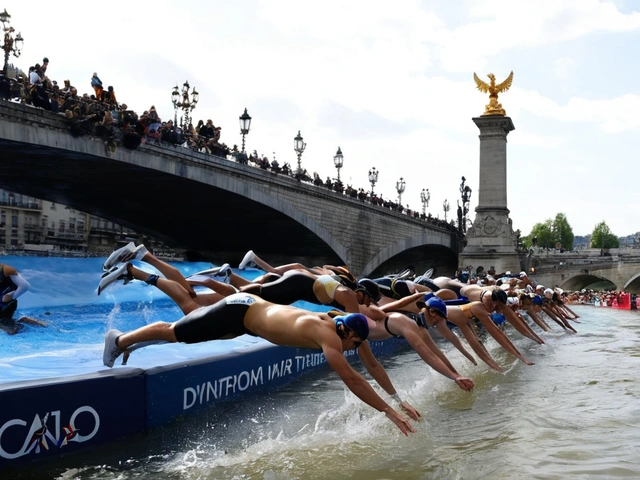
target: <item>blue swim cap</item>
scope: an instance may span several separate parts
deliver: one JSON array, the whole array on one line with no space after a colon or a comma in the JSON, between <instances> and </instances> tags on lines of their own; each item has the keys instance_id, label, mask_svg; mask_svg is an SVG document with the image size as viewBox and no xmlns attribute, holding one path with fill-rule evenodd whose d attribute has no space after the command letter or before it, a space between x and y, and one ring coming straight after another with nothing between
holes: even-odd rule
<instances>
[{"instance_id":1,"label":"blue swim cap","mask_svg":"<svg viewBox=\"0 0 640 480\"><path fill-rule=\"evenodd\" d=\"M541 296L536 294L533 298L533 304L536 305L540 306L543 305L543 300Z\"/></svg>"},{"instance_id":2,"label":"blue swim cap","mask_svg":"<svg viewBox=\"0 0 640 480\"><path fill-rule=\"evenodd\" d=\"M489 314L494 324L499 326L500 325L506 322L506 319L504 315L499 313L491 313Z\"/></svg>"},{"instance_id":3,"label":"blue swim cap","mask_svg":"<svg viewBox=\"0 0 640 480\"><path fill-rule=\"evenodd\" d=\"M447 312L446 305L444 301L438 297L434 295L426 300L425 304L428 308L432 308L436 310L439 314L441 316L446 319L447 317Z\"/></svg>"},{"instance_id":4,"label":"blue swim cap","mask_svg":"<svg viewBox=\"0 0 640 480\"><path fill-rule=\"evenodd\" d=\"M345 325L349 329L355 332L358 336L363 341L367 339L369 334L369 325L367 320L365 316L361 314L357 313L352 313L342 316L337 316L333 318L337 326L341 324Z\"/></svg>"}]
</instances>

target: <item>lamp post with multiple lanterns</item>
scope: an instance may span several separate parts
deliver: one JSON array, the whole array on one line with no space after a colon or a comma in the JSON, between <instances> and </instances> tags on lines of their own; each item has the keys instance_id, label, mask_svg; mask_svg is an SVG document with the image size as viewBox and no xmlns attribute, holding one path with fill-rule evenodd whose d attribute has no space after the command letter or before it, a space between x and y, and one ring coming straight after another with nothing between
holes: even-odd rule
<instances>
[{"instance_id":1,"label":"lamp post with multiple lanterns","mask_svg":"<svg viewBox=\"0 0 640 480\"><path fill-rule=\"evenodd\" d=\"M23 42L20 32L14 38L13 34L15 30L10 24L10 19L11 17L5 9L0 15L0 21L2 24L2 28L4 35L4 39L2 47L4 54L3 73L8 79L8 61L11 54L12 54L17 58L20 56Z\"/></svg>"},{"instance_id":2,"label":"lamp post with multiple lanterns","mask_svg":"<svg viewBox=\"0 0 640 480\"><path fill-rule=\"evenodd\" d=\"M375 195L374 194L374 187L378 180L379 172L375 167L371 167L373 168L369 170L368 177L372 187L371 190L371 196Z\"/></svg>"},{"instance_id":3,"label":"lamp post with multiple lanterns","mask_svg":"<svg viewBox=\"0 0 640 480\"><path fill-rule=\"evenodd\" d=\"M174 106L174 126L177 126L177 112L179 108L183 110L183 117L181 120L181 125L183 128L187 128L191 122L190 114L196 106L199 100L199 95L194 86L191 92L189 92L190 85L186 80L182 88L182 93L177 85L173 88L172 95L172 102ZM180 95L182 95L182 100L180 100Z\"/></svg>"},{"instance_id":4,"label":"lamp post with multiple lanterns","mask_svg":"<svg viewBox=\"0 0 640 480\"><path fill-rule=\"evenodd\" d=\"M430 194L429 189L423 189L420 194L420 198L423 206L423 216L426 216L426 210L428 207L430 199Z\"/></svg>"}]
</instances>

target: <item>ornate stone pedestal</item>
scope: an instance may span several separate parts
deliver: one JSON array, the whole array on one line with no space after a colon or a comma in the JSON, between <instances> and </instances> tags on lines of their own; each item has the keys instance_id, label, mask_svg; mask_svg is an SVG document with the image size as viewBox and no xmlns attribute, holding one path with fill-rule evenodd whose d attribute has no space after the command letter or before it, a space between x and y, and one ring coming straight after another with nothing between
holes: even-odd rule
<instances>
[{"instance_id":1,"label":"ornate stone pedestal","mask_svg":"<svg viewBox=\"0 0 640 480\"><path fill-rule=\"evenodd\" d=\"M507 206L507 161L506 149L508 133L515 129L511 119L500 114L473 118L480 131L480 165L478 206L473 226L468 229L466 236L467 243L460 257L460 268L471 265L475 268L482 265L487 272L492 265L498 273L507 271L520 272L520 264L516 249L516 242Z\"/></svg>"}]
</instances>

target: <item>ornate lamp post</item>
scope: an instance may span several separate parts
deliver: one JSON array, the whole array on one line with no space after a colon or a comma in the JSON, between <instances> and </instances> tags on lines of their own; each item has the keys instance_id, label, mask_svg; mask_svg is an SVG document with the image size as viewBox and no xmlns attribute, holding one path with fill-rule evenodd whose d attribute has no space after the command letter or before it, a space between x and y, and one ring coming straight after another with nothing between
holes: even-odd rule
<instances>
[{"instance_id":1,"label":"ornate lamp post","mask_svg":"<svg viewBox=\"0 0 640 480\"><path fill-rule=\"evenodd\" d=\"M172 102L174 106L174 125L177 126L177 111L179 107L184 111L181 126L186 129L191 122L190 114L196 106L199 100L199 95L194 86L190 94L189 91L190 86L187 80L183 85L181 94L177 85L173 88L172 95ZM182 95L182 99L180 102L180 95Z\"/></svg>"},{"instance_id":2,"label":"ornate lamp post","mask_svg":"<svg viewBox=\"0 0 640 480\"><path fill-rule=\"evenodd\" d=\"M343 154L340 147L339 146L336 154L333 158L334 164L337 170L337 179L338 183L341 183L340 178L340 170L343 166L344 158L343 159Z\"/></svg>"},{"instance_id":3,"label":"ornate lamp post","mask_svg":"<svg viewBox=\"0 0 640 480\"><path fill-rule=\"evenodd\" d=\"M403 192L405 191L406 183L403 178L402 176L396 183L396 189L398 193L398 204L402 206L402 200L401 200Z\"/></svg>"},{"instance_id":4,"label":"ornate lamp post","mask_svg":"<svg viewBox=\"0 0 640 480\"><path fill-rule=\"evenodd\" d=\"M306 147L306 143L304 142L299 130L297 135L294 139L294 149L297 154L297 170L296 175L300 175L302 173L301 162L301 156L304 151Z\"/></svg>"},{"instance_id":5,"label":"ornate lamp post","mask_svg":"<svg viewBox=\"0 0 640 480\"><path fill-rule=\"evenodd\" d=\"M177 85L173 88L172 95L172 103L174 107L174 126L177 126L177 114L180 95L179 91L179 87Z\"/></svg>"},{"instance_id":6,"label":"ornate lamp post","mask_svg":"<svg viewBox=\"0 0 640 480\"><path fill-rule=\"evenodd\" d=\"M20 32L15 37L12 35L15 30L10 24L10 19L11 17L5 9L0 15L0 22L2 22L2 27L4 34L4 41L2 47L5 53L4 54L3 73L8 79L8 63L9 57L12 53L17 58L20 56L23 42Z\"/></svg>"},{"instance_id":7,"label":"ornate lamp post","mask_svg":"<svg viewBox=\"0 0 640 480\"><path fill-rule=\"evenodd\" d=\"M369 182L370 182L372 187L371 192L371 196L373 196L374 192L374 187L378 180L379 172L375 167L372 167L368 174Z\"/></svg>"},{"instance_id":8,"label":"ornate lamp post","mask_svg":"<svg viewBox=\"0 0 640 480\"><path fill-rule=\"evenodd\" d=\"M430 194L429 189L423 189L420 194L420 198L423 206L423 216L427 215L426 214L426 210L428 207L430 199Z\"/></svg>"},{"instance_id":9,"label":"ornate lamp post","mask_svg":"<svg viewBox=\"0 0 640 480\"><path fill-rule=\"evenodd\" d=\"M245 136L249 133L251 121L252 118L248 115L247 108L245 108L243 114L239 117L240 125L240 130L242 137L242 153L245 153Z\"/></svg>"},{"instance_id":10,"label":"ornate lamp post","mask_svg":"<svg viewBox=\"0 0 640 480\"><path fill-rule=\"evenodd\" d=\"M469 211L469 206L471 197L472 189L467 185L465 185L466 179L463 175L462 177L462 181L460 185L460 190L462 202L462 221L461 223L463 232L466 232L467 215Z\"/></svg>"}]
</instances>

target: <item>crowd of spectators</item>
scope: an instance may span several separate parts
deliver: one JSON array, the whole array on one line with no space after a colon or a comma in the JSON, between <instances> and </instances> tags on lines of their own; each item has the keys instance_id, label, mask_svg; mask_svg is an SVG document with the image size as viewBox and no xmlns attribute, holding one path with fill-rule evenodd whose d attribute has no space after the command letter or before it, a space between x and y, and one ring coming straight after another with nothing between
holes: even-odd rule
<instances>
[{"instance_id":1,"label":"crowd of spectators","mask_svg":"<svg viewBox=\"0 0 640 480\"><path fill-rule=\"evenodd\" d=\"M248 156L235 145L231 148L221 142L221 126L215 127L212 120L200 120L195 127L191 124L176 126L173 120L162 121L153 105L139 115L125 104L117 101L113 85L105 88L96 71L87 82L94 92L80 95L77 88L71 84L70 80L65 80L62 86L47 76L49 61L45 56L42 62L30 67L28 75L17 69L13 69L14 74L5 76L4 72L0 73L0 100L15 101L64 116L68 120L70 133L75 136L87 135L102 140L108 153L112 153L120 145L133 150L141 144L151 143L159 146L172 145L219 157L289 177L365 202L401 213L416 219L420 219L435 226L455 231L455 222L443 220L415 211L396 202L385 199L380 195L347 185L338 180L332 180L329 176L324 182L317 173L309 174L306 169L294 169L286 162L281 166L275 159L271 160L255 150Z\"/></svg>"}]
</instances>

